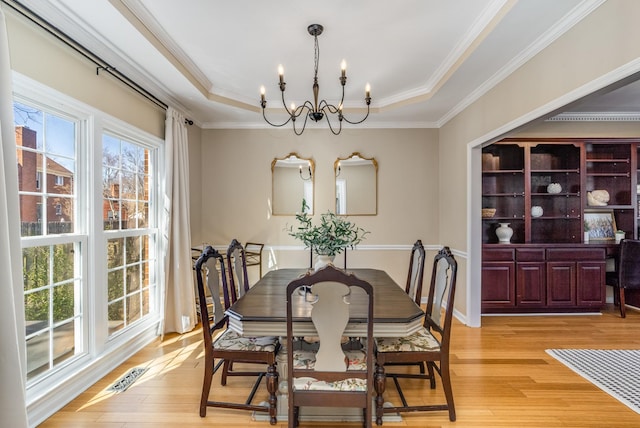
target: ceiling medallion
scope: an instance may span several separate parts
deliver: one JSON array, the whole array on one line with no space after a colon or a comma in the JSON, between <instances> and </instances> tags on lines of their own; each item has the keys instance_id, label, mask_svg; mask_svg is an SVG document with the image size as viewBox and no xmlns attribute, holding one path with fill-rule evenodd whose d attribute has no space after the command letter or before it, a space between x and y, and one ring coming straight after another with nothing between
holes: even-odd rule
<instances>
[{"instance_id":1,"label":"ceiling medallion","mask_svg":"<svg viewBox=\"0 0 640 428\"><path fill-rule=\"evenodd\" d=\"M338 106L327 103L324 99L318 102L319 87L317 73L318 75L319 50L318 37L323 31L323 26L319 24L311 24L307 29L310 35L314 36L315 47L314 70L313 97L313 102L307 100L300 106L296 107L293 102L288 109L285 101L284 94L286 84L284 81L284 71L282 65L278 66L279 80L279 87L282 94L282 103L289 116L285 122L280 124L274 124L266 118L265 109L267 102L265 98L265 86L260 87L261 97L260 104L262 108L263 116L266 122L275 127L282 127L291 121L295 135L301 135L304 131L309 118L316 122L320 122L325 117L331 131L335 136L341 133L343 120L351 124L358 124L363 122L368 118L371 99L370 94L370 87L367 83L365 90L365 100L367 107L367 111L365 117L358 121L351 121L346 118L343 113L344 89L347 79L346 74L346 62L343 60L341 64L341 75L339 79L342 87L342 96ZM336 130L332 125L329 115L336 115L340 125ZM296 128L296 119L302 115L304 112L304 121L301 129Z\"/></svg>"}]
</instances>

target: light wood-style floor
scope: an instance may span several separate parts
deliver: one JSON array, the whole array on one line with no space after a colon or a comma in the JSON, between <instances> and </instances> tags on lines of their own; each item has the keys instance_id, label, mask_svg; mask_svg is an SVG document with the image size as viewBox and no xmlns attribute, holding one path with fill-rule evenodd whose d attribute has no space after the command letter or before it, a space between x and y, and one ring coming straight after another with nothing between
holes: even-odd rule
<instances>
[{"instance_id":1,"label":"light wood-style floor","mask_svg":"<svg viewBox=\"0 0 640 428\"><path fill-rule=\"evenodd\" d=\"M458 323L453 330L452 349L452 379L458 422L449 422L446 412L404 414L402 423L387 423L383 426L443 427L640 427L640 416L545 353L545 348L640 349L640 312L628 310L626 319L621 319L617 310L611 306L601 315L563 316L520 316L482 317L482 328L470 328ZM254 421L250 412L209 408L205 419L198 414L203 368L201 333L197 330L187 334L170 336L147 347L43 423L41 427L143 428L174 427L184 428L210 426L223 427L270 427L269 423ZM127 371L134 367L149 367L148 371L125 392L118 394L107 392L108 388ZM213 393L238 397L247 393L249 381L232 377L226 387L219 387L219 375L215 376ZM434 392L417 380L407 380L414 383L410 399L427 401L443 400L440 382ZM362 426L352 423L323 425L302 422L300 426ZM256 398L263 401L264 385ZM276 427L287 427L283 420ZM391 393L386 399L393 401Z\"/></svg>"}]
</instances>

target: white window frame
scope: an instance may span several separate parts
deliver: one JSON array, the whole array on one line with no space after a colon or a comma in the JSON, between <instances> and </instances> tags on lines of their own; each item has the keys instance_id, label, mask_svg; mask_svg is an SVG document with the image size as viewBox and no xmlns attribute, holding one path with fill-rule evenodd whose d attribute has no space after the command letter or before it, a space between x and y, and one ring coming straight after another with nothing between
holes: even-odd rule
<instances>
[{"instance_id":1,"label":"white window frame","mask_svg":"<svg viewBox=\"0 0 640 428\"><path fill-rule=\"evenodd\" d=\"M164 285L163 262L159 256L162 247L159 218L164 182L161 178L164 173L164 141L137 128L14 71L13 76L14 101L21 102L63 117L73 117L79 121L78 132L83 143L78 144L74 184L76 195L74 233L68 234L21 238L22 248L72 242L80 247L81 261L75 268L81 270L79 292L83 297L80 310L84 316L77 327L82 327L82 333L76 333L85 351L43 375L37 376L26 383L26 402L30 420L41 421L51 413L51 409L60 407L115 368L126 358L156 338L162 315L160 305ZM153 227L157 237L153 251L158 260L155 266L156 282L153 299L156 303L154 312L110 338L107 333L106 239L102 229L102 190L101 186L102 162L102 134L104 129L119 132L128 139L143 142L156 150L154 180L157 186L154 190L155 211Z\"/></svg>"}]
</instances>

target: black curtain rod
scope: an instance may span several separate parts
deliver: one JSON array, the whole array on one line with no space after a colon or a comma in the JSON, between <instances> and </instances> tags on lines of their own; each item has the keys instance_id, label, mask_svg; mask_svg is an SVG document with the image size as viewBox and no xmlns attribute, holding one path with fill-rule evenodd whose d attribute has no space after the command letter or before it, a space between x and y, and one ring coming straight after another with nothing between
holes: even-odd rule
<instances>
[{"instance_id":1,"label":"black curtain rod","mask_svg":"<svg viewBox=\"0 0 640 428\"><path fill-rule=\"evenodd\" d=\"M136 92L163 109L167 109L168 105L123 74L100 57L92 52L61 30L47 21L27 7L17 1L11 0L0 0L5 4L65 44L96 65L96 74L99 74L100 70L104 70L121 82ZM185 123L190 125L194 122L186 118Z\"/></svg>"}]
</instances>

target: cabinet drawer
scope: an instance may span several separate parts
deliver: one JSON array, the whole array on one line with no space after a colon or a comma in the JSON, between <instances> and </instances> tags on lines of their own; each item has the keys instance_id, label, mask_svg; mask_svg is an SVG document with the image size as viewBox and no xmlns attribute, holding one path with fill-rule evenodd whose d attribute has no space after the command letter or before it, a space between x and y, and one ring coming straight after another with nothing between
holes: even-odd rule
<instances>
[{"instance_id":1,"label":"cabinet drawer","mask_svg":"<svg viewBox=\"0 0 640 428\"><path fill-rule=\"evenodd\" d=\"M521 262L545 261L545 252L544 248L517 248L516 251L516 261Z\"/></svg>"},{"instance_id":2,"label":"cabinet drawer","mask_svg":"<svg viewBox=\"0 0 640 428\"><path fill-rule=\"evenodd\" d=\"M515 248L493 248L489 249L487 248L483 248L482 253L482 257L483 261L515 261Z\"/></svg>"},{"instance_id":3,"label":"cabinet drawer","mask_svg":"<svg viewBox=\"0 0 640 428\"><path fill-rule=\"evenodd\" d=\"M583 248L577 247L575 248L551 248L547 249L547 260L552 261L570 261L593 260L605 260L605 249L601 248Z\"/></svg>"}]
</instances>

